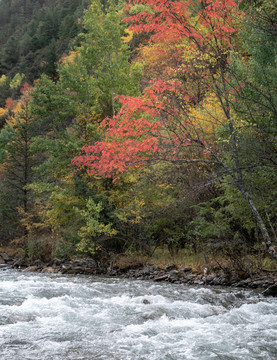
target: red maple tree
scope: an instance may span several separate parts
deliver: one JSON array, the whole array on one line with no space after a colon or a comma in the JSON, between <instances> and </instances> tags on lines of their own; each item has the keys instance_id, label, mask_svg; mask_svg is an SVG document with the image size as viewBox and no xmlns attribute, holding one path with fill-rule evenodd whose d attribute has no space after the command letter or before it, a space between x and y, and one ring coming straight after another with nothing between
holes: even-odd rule
<instances>
[{"instance_id":1,"label":"red maple tree","mask_svg":"<svg viewBox=\"0 0 277 360\"><path fill-rule=\"evenodd\" d=\"M201 103L208 92L216 92L218 86L216 78L221 74L226 82L226 76L222 73L227 66L228 55L232 48L232 38L236 32L235 23L236 17L239 13L238 6L234 0L222 0L200 1L201 5L197 13L193 14L193 1L151 0L128 2L127 11L131 9L134 4L147 4L147 10L139 14L127 16L124 20L129 24L129 28L136 33L150 33L150 42L158 44L166 39L176 41L176 54L177 62L174 67L167 67L159 78L153 79L145 89L140 97L119 96L119 101L122 105L121 109L118 114L111 119L105 119L101 125L104 131L104 140L83 148L85 154L75 158L72 162L79 166L85 166L90 173L96 173L102 176L114 177L132 167L138 166L148 161L160 159L175 161L210 161L207 157L210 152L210 146L199 134L195 125L188 116L188 108ZM229 106L220 94L224 109ZM184 155L184 150L189 148L189 152ZM194 151L193 156L191 151L192 147Z\"/></svg>"}]
</instances>

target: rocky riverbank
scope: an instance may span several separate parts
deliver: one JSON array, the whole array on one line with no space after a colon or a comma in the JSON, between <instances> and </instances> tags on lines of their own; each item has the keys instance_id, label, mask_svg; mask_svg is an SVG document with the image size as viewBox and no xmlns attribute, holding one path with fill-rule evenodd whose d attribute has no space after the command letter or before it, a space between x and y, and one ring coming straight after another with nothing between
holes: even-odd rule
<instances>
[{"instance_id":1,"label":"rocky riverbank","mask_svg":"<svg viewBox=\"0 0 277 360\"><path fill-rule=\"evenodd\" d=\"M151 280L156 282L165 281L170 283L194 285L204 286L205 285L241 287L244 288L261 289L266 296L277 296L277 271L262 271L252 274L238 273L230 271L209 272L207 268L203 273L193 272L192 268L188 267L180 268L173 264L170 264L162 268L151 265L136 265L136 267L127 267L123 269L110 263L109 267L101 267L94 259L78 259L70 261L62 261L57 259L45 264L38 260L30 263L23 259L15 259L11 258L5 253L0 253L0 266L14 268L26 272L56 273L78 275L76 274L95 275L101 275L132 278L142 280Z\"/></svg>"}]
</instances>

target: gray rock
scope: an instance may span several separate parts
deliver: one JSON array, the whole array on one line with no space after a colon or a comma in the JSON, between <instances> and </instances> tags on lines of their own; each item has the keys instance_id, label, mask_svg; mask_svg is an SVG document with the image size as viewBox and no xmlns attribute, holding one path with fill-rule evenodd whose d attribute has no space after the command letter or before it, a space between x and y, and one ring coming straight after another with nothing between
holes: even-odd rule
<instances>
[{"instance_id":1,"label":"gray rock","mask_svg":"<svg viewBox=\"0 0 277 360\"><path fill-rule=\"evenodd\" d=\"M212 283L214 280L216 276L215 274L209 274L211 275L207 275L205 279L206 283Z\"/></svg>"},{"instance_id":2,"label":"gray rock","mask_svg":"<svg viewBox=\"0 0 277 360\"><path fill-rule=\"evenodd\" d=\"M1 253L0 255L5 262L9 261L10 260L11 260L9 256L5 253Z\"/></svg>"},{"instance_id":3,"label":"gray rock","mask_svg":"<svg viewBox=\"0 0 277 360\"><path fill-rule=\"evenodd\" d=\"M215 276L212 281L211 283L214 285L222 285L224 281L225 280L218 276Z\"/></svg>"},{"instance_id":4,"label":"gray rock","mask_svg":"<svg viewBox=\"0 0 277 360\"><path fill-rule=\"evenodd\" d=\"M190 274L186 275L186 277L187 280L191 280L195 278L196 278L196 274Z\"/></svg>"},{"instance_id":5,"label":"gray rock","mask_svg":"<svg viewBox=\"0 0 277 360\"><path fill-rule=\"evenodd\" d=\"M194 284L199 285L204 285L204 281L200 280L196 280L195 279Z\"/></svg>"},{"instance_id":6,"label":"gray rock","mask_svg":"<svg viewBox=\"0 0 277 360\"><path fill-rule=\"evenodd\" d=\"M182 274L177 270L171 270L168 275L168 279L171 281L176 281L180 279L180 277L184 274Z\"/></svg>"},{"instance_id":7,"label":"gray rock","mask_svg":"<svg viewBox=\"0 0 277 360\"><path fill-rule=\"evenodd\" d=\"M256 288L260 287L264 287L264 280L256 280L251 284L252 286L252 287Z\"/></svg>"},{"instance_id":8,"label":"gray rock","mask_svg":"<svg viewBox=\"0 0 277 360\"><path fill-rule=\"evenodd\" d=\"M55 271L56 270L52 267L47 267L41 270L43 271L40 272L45 273L54 273Z\"/></svg>"},{"instance_id":9,"label":"gray rock","mask_svg":"<svg viewBox=\"0 0 277 360\"><path fill-rule=\"evenodd\" d=\"M177 270L178 269L176 265L174 264L169 264L165 266L164 270L166 271Z\"/></svg>"},{"instance_id":10,"label":"gray rock","mask_svg":"<svg viewBox=\"0 0 277 360\"><path fill-rule=\"evenodd\" d=\"M141 273L145 275L149 275L157 273L159 270L156 266L148 265L149 266L144 266L142 270L141 269Z\"/></svg>"},{"instance_id":11,"label":"gray rock","mask_svg":"<svg viewBox=\"0 0 277 360\"><path fill-rule=\"evenodd\" d=\"M150 301L146 300L148 299L143 299L143 304L147 304L145 305L150 304Z\"/></svg>"},{"instance_id":12,"label":"gray rock","mask_svg":"<svg viewBox=\"0 0 277 360\"><path fill-rule=\"evenodd\" d=\"M163 281L168 279L168 275L166 274L167 275L163 275L155 278L154 281L159 282L159 281Z\"/></svg>"},{"instance_id":13,"label":"gray rock","mask_svg":"<svg viewBox=\"0 0 277 360\"><path fill-rule=\"evenodd\" d=\"M250 278L246 278L248 279L242 280L239 282L238 282L237 286L242 287L248 287L250 284L252 282Z\"/></svg>"}]
</instances>

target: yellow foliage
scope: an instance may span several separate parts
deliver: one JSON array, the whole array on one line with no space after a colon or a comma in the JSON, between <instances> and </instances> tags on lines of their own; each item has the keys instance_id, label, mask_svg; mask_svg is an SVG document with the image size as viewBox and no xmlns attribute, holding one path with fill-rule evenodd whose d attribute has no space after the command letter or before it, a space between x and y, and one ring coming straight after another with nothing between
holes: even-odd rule
<instances>
[{"instance_id":1,"label":"yellow foliage","mask_svg":"<svg viewBox=\"0 0 277 360\"><path fill-rule=\"evenodd\" d=\"M173 66L173 67L177 65L178 59L178 54L176 54L176 49L179 45L179 42L176 42L165 40L162 42L148 45L140 48L140 54L138 60L144 64L145 68L145 73L155 76L158 75L160 76L161 72L166 68Z\"/></svg>"},{"instance_id":2,"label":"yellow foliage","mask_svg":"<svg viewBox=\"0 0 277 360\"><path fill-rule=\"evenodd\" d=\"M19 87L21 84L25 76L24 74L17 73L14 77L10 83L10 87L11 89L15 89Z\"/></svg>"},{"instance_id":3,"label":"yellow foliage","mask_svg":"<svg viewBox=\"0 0 277 360\"><path fill-rule=\"evenodd\" d=\"M132 41L131 40L133 39L133 36L134 32L128 29L126 29L124 30L127 35L128 36L124 36L120 38L122 39L124 43L128 43Z\"/></svg>"},{"instance_id":4,"label":"yellow foliage","mask_svg":"<svg viewBox=\"0 0 277 360\"><path fill-rule=\"evenodd\" d=\"M5 84L7 80L7 77L4 75L3 74L0 78L0 86L6 85Z\"/></svg>"},{"instance_id":5,"label":"yellow foliage","mask_svg":"<svg viewBox=\"0 0 277 360\"><path fill-rule=\"evenodd\" d=\"M217 127L225 122L226 118L225 114L219 101L214 94L209 94L204 101L200 105L196 107L192 107L189 112L189 116L191 120L193 126L199 131L209 137L213 137L215 134L215 130Z\"/></svg>"},{"instance_id":6,"label":"yellow foliage","mask_svg":"<svg viewBox=\"0 0 277 360\"><path fill-rule=\"evenodd\" d=\"M64 57L64 58L61 59L61 63L65 65L70 64L74 64L75 62L75 58L80 55L80 51L78 50L76 51L70 51L69 55Z\"/></svg>"},{"instance_id":7,"label":"yellow foliage","mask_svg":"<svg viewBox=\"0 0 277 360\"><path fill-rule=\"evenodd\" d=\"M8 110L6 109L4 109L0 107L0 117L1 117L7 114Z\"/></svg>"}]
</instances>

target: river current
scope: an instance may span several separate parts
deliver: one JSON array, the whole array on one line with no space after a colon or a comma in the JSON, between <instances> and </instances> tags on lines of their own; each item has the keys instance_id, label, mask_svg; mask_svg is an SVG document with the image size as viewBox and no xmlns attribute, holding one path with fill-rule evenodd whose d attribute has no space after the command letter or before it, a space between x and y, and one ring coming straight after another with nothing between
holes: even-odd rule
<instances>
[{"instance_id":1,"label":"river current","mask_svg":"<svg viewBox=\"0 0 277 360\"><path fill-rule=\"evenodd\" d=\"M0 360L166 360L205 360L212 359L233 360L237 359L246 360L254 359L267 360L277 359L277 299L264 297L257 292L248 290L198 287L115 278L35 274L18 272L11 270L0 270Z\"/></svg>"}]
</instances>

